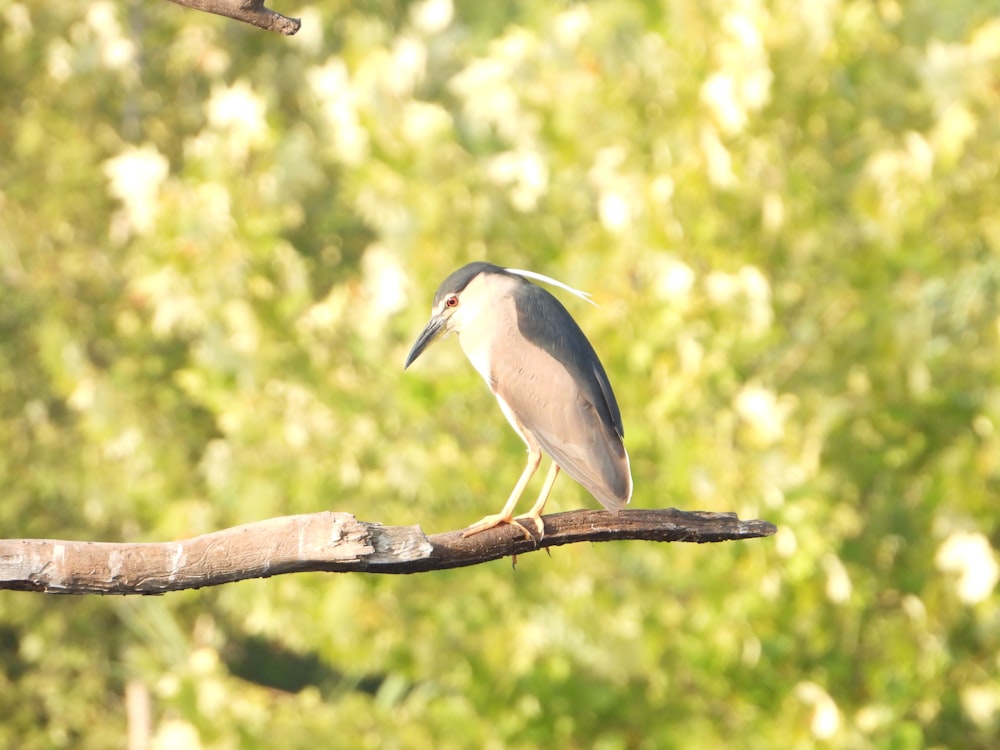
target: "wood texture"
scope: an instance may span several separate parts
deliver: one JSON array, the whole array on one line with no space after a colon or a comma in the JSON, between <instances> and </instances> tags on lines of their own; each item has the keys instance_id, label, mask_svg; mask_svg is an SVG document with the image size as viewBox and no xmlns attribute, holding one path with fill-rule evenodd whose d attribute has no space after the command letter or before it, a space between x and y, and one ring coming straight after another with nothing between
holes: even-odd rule
<instances>
[{"instance_id":1,"label":"wood texture","mask_svg":"<svg viewBox=\"0 0 1000 750\"><path fill-rule=\"evenodd\" d=\"M426 536L419 526L391 526L359 521L350 513L326 512L269 519L176 542L152 543L117 543L30 539L0 540L0 589L75 594L156 594L304 571L391 573L415 573L467 566L569 543L632 540L664 542L719 542L769 536L776 531L774 525L762 520L743 521L733 514L666 510L627 510L615 517L603 510L581 510L545 516L545 537L529 541L516 527L503 526L464 539L460 530Z\"/></svg>"}]
</instances>

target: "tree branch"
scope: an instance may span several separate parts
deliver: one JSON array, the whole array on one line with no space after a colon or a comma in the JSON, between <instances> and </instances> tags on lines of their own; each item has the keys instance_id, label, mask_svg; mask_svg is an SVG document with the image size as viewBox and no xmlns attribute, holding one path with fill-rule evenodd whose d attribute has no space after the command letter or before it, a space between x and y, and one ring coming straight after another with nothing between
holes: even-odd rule
<instances>
[{"instance_id":1,"label":"tree branch","mask_svg":"<svg viewBox=\"0 0 1000 750\"><path fill-rule=\"evenodd\" d=\"M545 538L531 542L514 526L503 526L464 539L460 530L426 536L419 526L396 527L359 521L349 513L326 512L273 518L180 541L164 543L109 543L32 539L0 540L0 589L76 594L157 594L302 571L413 573L467 566L569 543L626 540L706 543L768 536L776 532L774 525L762 520L741 521L734 513L686 512L667 508L663 510L629 510L613 516L605 511L583 510L545 516Z\"/></svg>"},{"instance_id":2,"label":"tree branch","mask_svg":"<svg viewBox=\"0 0 1000 750\"><path fill-rule=\"evenodd\" d=\"M287 35L293 35L301 28L301 20L284 16L265 7L263 0L169 0L175 4L245 22L265 30L278 32Z\"/></svg>"}]
</instances>

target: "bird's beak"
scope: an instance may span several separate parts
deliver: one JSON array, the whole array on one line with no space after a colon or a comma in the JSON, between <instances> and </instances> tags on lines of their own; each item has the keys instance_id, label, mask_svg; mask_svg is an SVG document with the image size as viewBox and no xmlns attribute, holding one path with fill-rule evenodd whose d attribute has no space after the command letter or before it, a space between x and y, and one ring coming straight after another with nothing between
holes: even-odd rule
<instances>
[{"instance_id":1,"label":"bird's beak","mask_svg":"<svg viewBox=\"0 0 1000 750\"><path fill-rule=\"evenodd\" d=\"M404 366L404 370L418 358L422 352L447 332L446 321L443 316L437 315L432 317L413 345L406 359Z\"/></svg>"}]
</instances>

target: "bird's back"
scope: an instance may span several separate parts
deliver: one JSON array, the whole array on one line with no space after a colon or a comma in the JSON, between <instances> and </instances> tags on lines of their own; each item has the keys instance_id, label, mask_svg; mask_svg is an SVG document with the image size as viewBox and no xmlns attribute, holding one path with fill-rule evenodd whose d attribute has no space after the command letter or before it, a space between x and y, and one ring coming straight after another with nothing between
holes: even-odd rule
<instances>
[{"instance_id":1,"label":"bird's back","mask_svg":"<svg viewBox=\"0 0 1000 750\"><path fill-rule=\"evenodd\" d=\"M620 411L606 372L587 338L563 305L547 291L517 277L509 302L513 304L519 336L516 341L497 340L490 358L492 387L518 417L521 429L527 431L564 471L583 486L610 511L617 512L630 500L632 489L629 461L623 442L623 427ZM506 335L513 338L515 333L509 330Z\"/></svg>"}]
</instances>

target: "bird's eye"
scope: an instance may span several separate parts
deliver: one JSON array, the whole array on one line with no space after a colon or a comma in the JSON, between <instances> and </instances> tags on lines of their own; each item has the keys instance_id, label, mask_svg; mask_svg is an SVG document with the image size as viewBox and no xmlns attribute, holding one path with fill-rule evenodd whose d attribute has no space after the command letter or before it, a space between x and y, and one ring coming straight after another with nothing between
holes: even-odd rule
<instances>
[{"instance_id":1,"label":"bird's eye","mask_svg":"<svg viewBox=\"0 0 1000 750\"><path fill-rule=\"evenodd\" d=\"M459 302L458 297L453 295L446 298L445 306L451 308L457 307Z\"/></svg>"}]
</instances>

